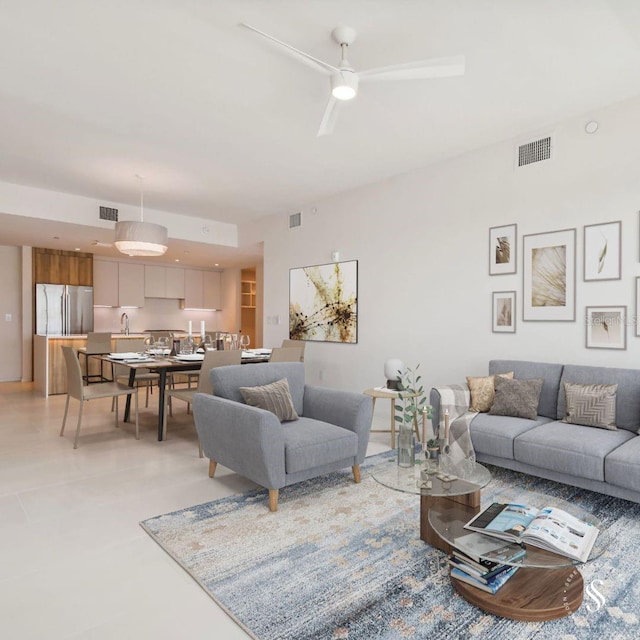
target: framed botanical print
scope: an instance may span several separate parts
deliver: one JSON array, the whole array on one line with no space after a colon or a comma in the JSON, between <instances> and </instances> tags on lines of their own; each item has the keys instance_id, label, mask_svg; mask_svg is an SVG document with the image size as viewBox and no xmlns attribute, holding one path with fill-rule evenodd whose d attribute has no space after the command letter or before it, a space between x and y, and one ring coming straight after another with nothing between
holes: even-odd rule
<instances>
[{"instance_id":1,"label":"framed botanical print","mask_svg":"<svg viewBox=\"0 0 640 640\"><path fill-rule=\"evenodd\" d=\"M626 350L626 316L627 306L606 307L602 306L586 307L586 348L615 349Z\"/></svg>"},{"instance_id":2,"label":"framed botanical print","mask_svg":"<svg viewBox=\"0 0 640 640\"><path fill-rule=\"evenodd\" d=\"M512 224L499 227L493 227L489 229L489 275L493 275L512 274L516 273L517 243L517 224Z\"/></svg>"},{"instance_id":3,"label":"framed botanical print","mask_svg":"<svg viewBox=\"0 0 640 640\"><path fill-rule=\"evenodd\" d=\"M528 235L523 236L523 321L575 321L576 267L576 228Z\"/></svg>"},{"instance_id":4,"label":"framed botanical print","mask_svg":"<svg viewBox=\"0 0 640 640\"><path fill-rule=\"evenodd\" d=\"M516 327L516 291L503 291L501 292L493 292L492 297L492 331L496 333L515 333Z\"/></svg>"},{"instance_id":5,"label":"framed botanical print","mask_svg":"<svg viewBox=\"0 0 640 640\"><path fill-rule=\"evenodd\" d=\"M584 280L588 281L621 279L621 221L584 226Z\"/></svg>"}]
</instances>

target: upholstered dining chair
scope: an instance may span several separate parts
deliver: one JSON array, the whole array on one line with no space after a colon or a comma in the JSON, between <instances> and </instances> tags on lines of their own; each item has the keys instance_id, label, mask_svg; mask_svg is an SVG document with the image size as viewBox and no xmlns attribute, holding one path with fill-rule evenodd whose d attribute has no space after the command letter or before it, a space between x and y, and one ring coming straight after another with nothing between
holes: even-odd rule
<instances>
[{"instance_id":1,"label":"upholstered dining chair","mask_svg":"<svg viewBox=\"0 0 640 640\"><path fill-rule=\"evenodd\" d=\"M152 393L152 385L158 382L159 378L159 374L150 371L144 368L137 368L135 375L135 384L137 387L146 386L145 408L148 408L150 390ZM143 337L139 339L130 339L116 340L116 353L134 352L136 353L145 351L145 341ZM129 369L123 365L119 364L113 364L117 381L128 386L129 378Z\"/></svg>"},{"instance_id":2,"label":"upholstered dining chair","mask_svg":"<svg viewBox=\"0 0 640 640\"><path fill-rule=\"evenodd\" d=\"M201 393L212 394L212 385L209 376L209 372L214 368L224 366L241 364L241 352L238 350L223 351L212 350L206 351L199 375L197 388L170 388L165 391L165 409L164 414L162 439L166 441L167 421L167 406L174 397L187 403L187 408L192 403L195 393ZM199 438L198 441L200 458L204 457Z\"/></svg>"},{"instance_id":3,"label":"upholstered dining chair","mask_svg":"<svg viewBox=\"0 0 640 640\"><path fill-rule=\"evenodd\" d=\"M272 349L271 355L268 361L274 363L281 362L301 362L301 350L296 347L277 347Z\"/></svg>"},{"instance_id":4,"label":"upholstered dining chair","mask_svg":"<svg viewBox=\"0 0 640 640\"><path fill-rule=\"evenodd\" d=\"M298 340L284 339L281 346L284 348L297 348L300 352L300 362L304 362L304 354L306 345L306 341Z\"/></svg>"},{"instance_id":5,"label":"upholstered dining chair","mask_svg":"<svg viewBox=\"0 0 640 640\"><path fill-rule=\"evenodd\" d=\"M105 377L103 368L104 364L103 360L100 361L100 374L89 374L89 358L92 356L102 356L111 353L111 332L88 332L87 337L86 349L78 351L78 356L83 355L85 359L85 372L83 376L83 381L87 384L91 384L95 382L103 382L112 380Z\"/></svg>"},{"instance_id":6,"label":"upholstered dining chair","mask_svg":"<svg viewBox=\"0 0 640 640\"><path fill-rule=\"evenodd\" d=\"M76 350L69 346L62 346L67 374L67 395L63 420L60 435L63 436L67 418L70 398L72 397L80 401L78 418L73 448L77 448L83 413L84 402L96 399L113 397L115 401L115 426L118 427L118 397L133 394L135 398L135 437L139 440L138 405L138 389L129 387L116 382L108 382L98 383L87 386L83 385L83 377Z\"/></svg>"}]
</instances>

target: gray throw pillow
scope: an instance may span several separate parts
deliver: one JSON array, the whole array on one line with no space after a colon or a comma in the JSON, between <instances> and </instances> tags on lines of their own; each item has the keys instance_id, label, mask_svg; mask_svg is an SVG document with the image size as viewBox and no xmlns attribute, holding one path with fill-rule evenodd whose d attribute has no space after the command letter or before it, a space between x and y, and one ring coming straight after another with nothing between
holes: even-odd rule
<instances>
[{"instance_id":1,"label":"gray throw pillow","mask_svg":"<svg viewBox=\"0 0 640 640\"><path fill-rule=\"evenodd\" d=\"M267 385L252 387L240 387L239 389L244 399L246 404L267 410L275 414L281 422L297 420L299 417L296 412L293 403L287 379L285 378Z\"/></svg>"},{"instance_id":2,"label":"gray throw pillow","mask_svg":"<svg viewBox=\"0 0 640 640\"><path fill-rule=\"evenodd\" d=\"M616 414L616 402L617 384L580 384L564 382L564 387L566 399L566 415L562 422L613 430L618 430L615 424Z\"/></svg>"},{"instance_id":3,"label":"gray throw pillow","mask_svg":"<svg viewBox=\"0 0 640 640\"><path fill-rule=\"evenodd\" d=\"M539 400L544 380L542 378L536 379L511 379L495 377L495 401L489 411L489 415L499 415L533 419L537 419Z\"/></svg>"}]
</instances>

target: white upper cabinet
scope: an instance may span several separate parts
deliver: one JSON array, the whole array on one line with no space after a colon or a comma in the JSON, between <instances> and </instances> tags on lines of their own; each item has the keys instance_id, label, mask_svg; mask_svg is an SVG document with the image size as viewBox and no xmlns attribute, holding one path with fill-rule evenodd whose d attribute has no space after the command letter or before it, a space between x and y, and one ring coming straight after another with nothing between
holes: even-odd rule
<instances>
[{"instance_id":1,"label":"white upper cabinet","mask_svg":"<svg viewBox=\"0 0 640 640\"><path fill-rule=\"evenodd\" d=\"M118 262L100 261L94 259L93 264L94 300L94 305L99 306L107 306L118 307L119 293L118 288L119 284L118 273Z\"/></svg>"},{"instance_id":2,"label":"white upper cabinet","mask_svg":"<svg viewBox=\"0 0 640 640\"><path fill-rule=\"evenodd\" d=\"M221 297L221 273L216 271L204 271L185 269L185 308L190 309L209 309L213 310L222 308Z\"/></svg>"},{"instance_id":3,"label":"white upper cabinet","mask_svg":"<svg viewBox=\"0 0 640 640\"><path fill-rule=\"evenodd\" d=\"M131 307L144 307L145 289L145 278L144 265L140 264L119 263L118 275L119 293L119 302L118 306L122 307L126 306Z\"/></svg>"},{"instance_id":4,"label":"white upper cabinet","mask_svg":"<svg viewBox=\"0 0 640 640\"><path fill-rule=\"evenodd\" d=\"M181 299L185 297L185 277L183 268L174 268L152 265L145 265L145 297L150 298L158 298Z\"/></svg>"}]
</instances>

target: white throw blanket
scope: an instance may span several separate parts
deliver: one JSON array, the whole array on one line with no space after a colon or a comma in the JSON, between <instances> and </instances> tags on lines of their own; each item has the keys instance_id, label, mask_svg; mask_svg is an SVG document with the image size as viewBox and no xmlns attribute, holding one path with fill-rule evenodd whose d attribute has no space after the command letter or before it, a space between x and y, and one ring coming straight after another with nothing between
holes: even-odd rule
<instances>
[{"instance_id":1,"label":"white throw blanket","mask_svg":"<svg viewBox=\"0 0 640 640\"><path fill-rule=\"evenodd\" d=\"M471 440L469 429L470 422L478 413L469 411L470 399L470 391L466 385L447 385L435 388L440 397L439 438L445 438L445 424L444 420L445 410L449 412L449 446L448 451L443 451L441 455L441 466L444 472L463 478L468 477L472 474L475 466L476 457Z\"/></svg>"}]
</instances>

